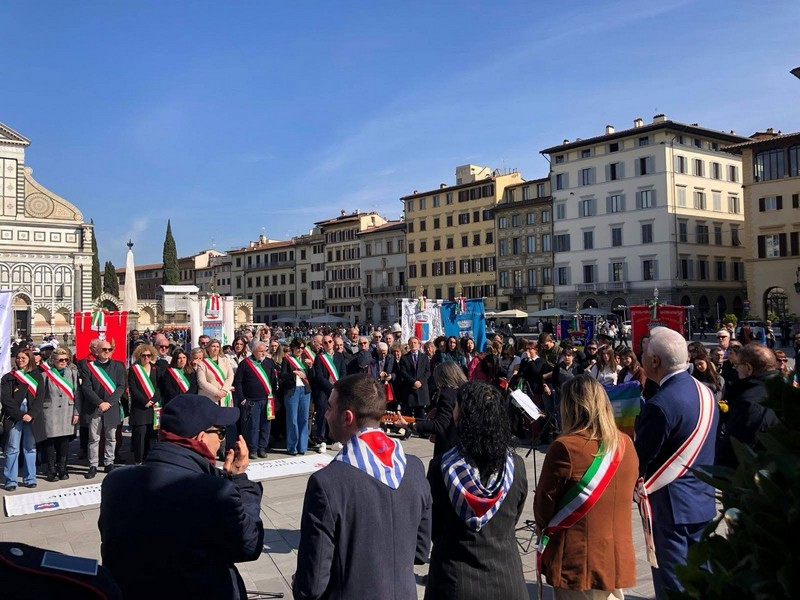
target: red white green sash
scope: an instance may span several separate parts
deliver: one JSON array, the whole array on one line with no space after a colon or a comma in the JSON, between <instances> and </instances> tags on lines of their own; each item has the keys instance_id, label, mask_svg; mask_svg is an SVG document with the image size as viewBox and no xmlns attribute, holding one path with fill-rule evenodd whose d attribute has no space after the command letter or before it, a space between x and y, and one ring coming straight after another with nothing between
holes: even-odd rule
<instances>
[{"instance_id":1,"label":"red white green sash","mask_svg":"<svg viewBox=\"0 0 800 600\"><path fill-rule=\"evenodd\" d=\"M159 430L160 428L161 415L162 411L162 406L160 402L156 402L153 407L154 412L153 415L153 430Z\"/></svg>"},{"instance_id":2,"label":"red white green sash","mask_svg":"<svg viewBox=\"0 0 800 600\"><path fill-rule=\"evenodd\" d=\"M117 387L117 386L105 370L97 366L95 361L91 361L87 363L89 369L109 395L113 394Z\"/></svg>"},{"instance_id":3,"label":"red white green sash","mask_svg":"<svg viewBox=\"0 0 800 600\"><path fill-rule=\"evenodd\" d=\"M268 420L271 420L275 418L275 409L273 389L268 376L260 363L249 357L244 361L249 364L264 388L267 395L266 409L266 415Z\"/></svg>"},{"instance_id":4,"label":"red white green sash","mask_svg":"<svg viewBox=\"0 0 800 600\"><path fill-rule=\"evenodd\" d=\"M303 348L303 355L304 355L309 358L312 362L312 364L316 357L316 353L313 351L307 346Z\"/></svg>"},{"instance_id":5,"label":"red white green sash","mask_svg":"<svg viewBox=\"0 0 800 600\"><path fill-rule=\"evenodd\" d=\"M616 473L624 455L626 443L624 437L620 435L620 442L614 454L605 452L602 443L593 461L578 483L571 487L557 503L555 514L540 535L537 550L537 563L539 598L542 598L542 583L541 576L543 554L552 534L567 529L584 517L597 502L605 491Z\"/></svg>"},{"instance_id":6,"label":"red white green sash","mask_svg":"<svg viewBox=\"0 0 800 600\"><path fill-rule=\"evenodd\" d=\"M225 377L223 372L217 362L209 358L205 358L202 362L212 373L220 388L224 388ZM226 407L230 407L233 405L231 392L229 391L226 395L220 402L220 406Z\"/></svg>"},{"instance_id":7,"label":"red white green sash","mask_svg":"<svg viewBox=\"0 0 800 600\"><path fill-rule=\"evenodd\" d=\"M52 368L48 363L44 361L42 362L41 362L39 366L43 372L49 372Z\"/></svg>"},{"instance_id":8,"label":"red white green sash","mask_svg":"<svg viewBox=\"0 0 800 600\"><path fill-rule=\"evenodd\" d=\"M692 467L712 428L715 408L715 400L712 392L707 386L693 379L697 388L700 406L698 421L692 433L685 441L663 465L646 480L639 478L634 491L634 499L638 505L643 527L648 560L653 568L658 568L652 529L652 513L648 496L668 485L682 476Z\"/></svg>"},{"instance_id":9,"label":"red white green sash","mask_svg":"<svg viewBox=\"0 0 800 600\"><path fill-rule=\"evenodd\" d=\"M286 359L292 367L292 370L295 371L299 370L303 372L307 372L307 367L303 362L292 356L285 356Z\"/></svg>"},{"instance_id":10,"label":"red white green sash","mask_svg":"<svg viewBox=\"0 0 800 600\"><path fill-rule=\"evenodd\" d=\"M333 356L326 353L321 353L319 356L321 357L323 364L328 372L332 383L334 383L338 380L340 376L333 360Z\"/></svg>"},{"instance_id":11,"label":"red white green sash","mask_svg":"<svg viewBox=\"0 0 800 600\"><path fill-rule=\"evenodd\" d=\"M56 369L48 368L45 372L46 376L53 382L55 386L59 389L68 397L70 401L74 402L75 393L74 388L70 382L59 373Z\"/></svg>"},{"instance_id":12,"label":"red white green sash","mask_svg":"<svg viewBox=\"0 0 800 600\"><path fill-rule=\"evenodd\" d=\"M133 369L136 377L148 400L152 399L155 394L155 388L150 377L140 364L134 364Z\"/></svg>"},{"instance_id":13,"label":"red white green sash","mask_svg":"<svg viewBox=\"0 0 800 600\"><path fill-rule=\"evenodd\" d=\"M190 383L188 379L182 369L170 368L169 371L172 377L173 377L181 391L184 393L188 391L190 386Z\"/></svg>"},{"instance_id":14,"label":"red white green sash","mask_svg":"<svg viewBox=\"0 0 800 600\"><path fill-rule=\"evenodd\" d=\"M29 373L23 371L17 370L12 371L14 375L22 384L27 386L32 396L36 396L38 388L38 383L34 377Z\"/></svg>"}]
</instances>

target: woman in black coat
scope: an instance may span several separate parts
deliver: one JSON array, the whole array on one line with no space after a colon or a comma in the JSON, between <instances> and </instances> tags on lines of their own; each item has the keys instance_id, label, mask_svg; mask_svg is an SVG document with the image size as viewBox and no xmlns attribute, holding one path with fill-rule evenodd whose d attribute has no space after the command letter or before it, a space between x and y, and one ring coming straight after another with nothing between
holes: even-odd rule
<instances>
[{"instance_id":1,"label":"woman in black coat","mask_svg":"<svg viewBox=\"0 0 800 600\"><path fill-rule=\"evenodd\" d=\"M132 427L132 434L131 443L134 455L134 464L141 464L146 457L155 438L155 430L154 426L159 419L161 410L160 375L158 368L150 363L156 353L154 347L148 344L140 344L134 351L132 357L132 364L128 373L128 384L130 400L130 423Z\"/></svg>"},{"instance_id":2,"label":"woman in black coat","mask_svg":"<svg viewBox=\"0 0 800 600\"><path fill-rule=\"evenodd\" d=\"M45 440L44 424L41 417L44 393L44 385L41 373L36 367L32 353L28 350L19 350L14 357L14 368L0 379L0 400L2 404L3 422L6 440L5 447L4 490L9 491L16 491L20 449L23 453L23 486L30 488L36 488L36 442Z\"/></svg>"},{"instance_id":3,"label":"woman in black coat","mask_svg":"<svg viewBox=\"0 0 800 600\"><path fill-rule=\"evenodd\" d=\"M529 598L515 535L516 526L523 511L528 489L524 461L511 448L512 435L506 407L497 388L482 382L469 382L459 388L457 395L456 446L446 453L431 460L428 476L432 497L432 548L428 580L425 595L426 600L452 599L465 600L493 598L508 600L525 600ZM481 510L475 511L467 498L480 499Z\"/></svg>"},{"instance_id":4,"label":"woman in black coat","mask_svg":"<svg viewBox=\"0 0 800 600\"><path fill-rule=\"evenodd\" d=\"M172 358L169 368L163 370L160 375L162 404L165 405L172 399L181 394L198 394L197 374L188 358L186 352L181 349L177 349L173 351Z\"/></svg>"},{"instance_id":5,"label":"woman in black coat","mask_svg":"<svg viewBox=\"0 0 800 600\"><path fill-rule=\"evenodd\" d=\"M412 431L421 435L435 435L433 456L438 456L454 447L457 442L456 427L453 417L458 387L468 382L460 366L456 362L450 361L438 364L434 371L434 376L439 394L433 413L427 419L417 421L410 425ZM408 426L403 422L401 424Z\"/></svg>"}]
</instances>

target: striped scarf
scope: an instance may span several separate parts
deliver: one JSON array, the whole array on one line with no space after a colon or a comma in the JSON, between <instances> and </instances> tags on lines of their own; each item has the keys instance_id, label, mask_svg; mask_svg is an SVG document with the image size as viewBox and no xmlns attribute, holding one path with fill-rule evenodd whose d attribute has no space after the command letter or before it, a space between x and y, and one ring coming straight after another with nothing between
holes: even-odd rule
<instances>
[{"instance_id":1,"label":"striped scarf","mask_svg":"<svg viewBox=\"0 0 800 600\"><path fill-rule=\"evenodd\" d=\"M481 483L479 469L468 463L456 446L442 456L441 468L447 490L453 507L460 519L473 531L480 531L497 512L506 497L514 479L514 466L513 455L508 452L502 473L494 473L485 486Z\"/></svg>"},{"instance_id":2,"label":"striped scarf","mask_svg":"<svg viewBox=\"0 0 800 600\"><path fill-rule=\"evenodd\" d=\"M402 481L406 465L406 456L400 443L390 438L379 428L365 428L350 438L334 459L350 465L364 472L392 489L397 489Z\"/></svg>"}]
</instances>

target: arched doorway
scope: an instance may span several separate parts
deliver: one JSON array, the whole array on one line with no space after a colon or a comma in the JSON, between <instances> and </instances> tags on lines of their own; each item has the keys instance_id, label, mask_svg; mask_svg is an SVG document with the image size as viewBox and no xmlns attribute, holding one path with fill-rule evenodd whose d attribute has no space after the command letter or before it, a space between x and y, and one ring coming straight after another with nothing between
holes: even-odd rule
<instances>
[{"instance_id":1,"label":"arched doorway","mask_svg":"<svg viewBox=\"0 0 800 600\"><path fill-rule=\"evenodd\" d=\"M598 303L592 298L588 298L583 304L583 308L598 308Z\"/></svg>"},{"instance_id":2,"label":"arched doorway","mask_svg":"<svg viewBox=\"0 0 800 600\"><path fill-rule=\"evenodd\" d=\"M710 308L709 301L706 295L700 297L698 304L698 309L701 315L706 316L708 315Z\"/></svg>"},{"instance_id":3,"label":"arched doorway","mask_svg":"<svg viewBox=\"0 0 800 600\"><path fill-rule=\"evenodd\" d=\"M682 297L680 302L681 306L690 306L692 303L690 297L686 295L682 296Z\"/></svg>"},{"instance_id":4,"label":"arched doorway","mask_svg":"<svg viewBox=\"0 0 800 600\"><path fill-rule=\"evenodd\" d=\"M26 294L17 294L13 299L13 311L15 331L11 333L18 333L23 339L29 337L31 333L31 300Z\"/></svg>"},{"instance_id":5,"label":"arched doorway","mask_svg":"<svg viewBox=\"0 0 800 600\"><path fill-rule=\"evenodd\" d=\"M764 303L764 314L762 318L767 319L769 314L773 313L780 318L785 318L788 313L788 297L784 289L780 287L774 287L769 289L765 292Z\"/></svg>"}]
</instances>

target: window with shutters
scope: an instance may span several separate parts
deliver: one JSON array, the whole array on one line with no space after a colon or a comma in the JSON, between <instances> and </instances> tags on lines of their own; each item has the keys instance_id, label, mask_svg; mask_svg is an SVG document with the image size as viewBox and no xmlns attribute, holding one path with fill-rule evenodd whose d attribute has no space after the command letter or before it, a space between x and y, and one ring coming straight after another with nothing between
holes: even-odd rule
<instances>
[{"instance_id":1,"label":"window with shutters","mask_svg":"<svg viewBox=\"0 0 800 600\"><path fill-rule=\"evenodd\" d=\"M569 285L569 267L558 267L556 270L557 281L557 285Z\"/></svg>"},{"instance_id":2,"label":"window with shutters","mask_svg":"<svg viewBox=\"0 0 800 600\"><path fill-rule=\"evenodd\" d=\"M759 212L767 212L774 211L782 209L782 197L778 196L767 196L759 199Z\"/></svg>"},{"instance_id":3,"label":"window with shutters","mask_svg":"<svg viewBox=\"0 0 800 600\"><path fill-rule=\"evenodd\" d=\"M589 230L583 232L583 244L584 250L590 250L594 248L593 241L593 231Z\"/></svg>"},{"instance_id":4,"label":"window with shutters","mask_svg":"<svg viewBox=\"0 0 800 600\"><path fill-rule=\"evenodd\" d=\"M468 259L462 259L460 262L460 274L469 274L470 272L471 261Z\"/></svg>"},{"instance_id":5,"label":"window with shutters","mask_svg":"<svg viewBox=\"0 0 800 600\"><path fill-rule=\"evenodd\" d=\"M698 258L697 263L697 267L698 279L703 280L708 280L708 261L704 258Z\"/></svg>"},{"instance_id":6,"label":"window with shutters","mask_svg":"<svg viewBox=\"0 0 800 600\"><path fill-rule=\"evenodd\" d=\"M641 225L641 232L642 244L648 244L653 242L653 225L650 223L646 223Z\"/></svg>"},{"instance_id":7,"label":"window with shutters","mask_svg":"<svg viewBox=\"0 0 800 600\"><path fill-rule=\"evenodd\" d=\"M678 236L679 242L688 242L688 222L684 220L678 222Z\"/></svg>"},{"instance_id":8,"label":"window with shutters","mask_svg":"<svg viewBox=\"0 0 800 600\"><path fill-rule=\"evenodd\" d=\"M414 210L414 201L413 199L409 199L406 203L406 212L413 212Z\"/></svg>"},{"instance_id":9,"label":"window with shutters","mask_svg":"<svg viewBox=\"0 0 800 600\"><path fill-rule=\"evenodd\" d=\"M555 252L566 252L570 251L570 234L559 234L554 236L554 240Z\"/></svg>"},{"instance_id":10,"label":"window with shutters","mask_svg":"<svg viewBox=\"0 0 800 600\"><path fill-rule=\"evenodd\" d=\"M513 238L511 241L512 249L512 253L514 256L518 256L521 252L521 239L519 238Z\"/></svg>"},{"instance_id":11,"label":"window with shutters","mask_svg":"<svg viewBox=\"0 0 800 600\"><path fill-rule=\"evenodd\" d=\"M591 149L584 149L582 150L581 151L581 158L588 158L592 156L592 154Z\"/></svg>"},{"instance_id":12,"label":"window with shutters","mask_svg":"<svg viewBox=\"0 0 800 600\"><path fill-rule=\"evenodd\" d=\"M452 192L448 192L447 194L446 192L446 205L451 205L453 202L453 194Z\"/></svg>"},{"instance_id":13,"label":"window with shutters","mask_svg":"<svg viewBox=\"0 0 800 600\"><path fill-rule=\"evenodd\" d=\"M700 159L694 159L693 164L694 162L694 175L700 177L704 177L704 161Z\"/></svg>"},{"instance_id":14,"label":"window with shutters","mask_svg":"<svg viewBox=\"0 0 800 600\"><path fill-rule=\"evenodd\" d=\"M417 276L417 265L415 264L412 264L408 265L408 272L409 278L416 278Z\"/></svg>"},{"instance_id":15,"label":"window with shutters","mask_svg":"<svg viewBox=\"0 0 800 600\"><path fill-rule=\"evenodd\" d=\"M655 280L655 259L646 259L642 261L642 274L643 280Z\"/></svg>"},{"instance_id":16,"label":"window with shutters","mask_svg":"<svg viewBox=\"0 0 800 600\"><path fill-rule=\"evenodd\" d=\"M562 173L558 173L560 174L556 174L556 190L561 190L566 188L566 175Z\"/></svg>"},{"instance_id":17,"label":"window with shutters","mask_svg":"<svg viewBox=\"0 0 800 600\"><path fill-rule=\"evenodd\" d=\"M536 252L536 237L534 236L527 236L526 247L527 253L532 254Z\"/></svg>"},{"instance_id":18,"label":"window with shutters","mask_svg":"<svg viewBox=\"0 0 800 600\"><path fill-rule=\"evenodd\" d=\"M705 192L699 191L694 191L694 208L698 210L706 210L706 196Z\"/></svg>"},{"instance_id":19,"label":"window with shutters","mask_svg":"<svg viewBox=\"0 0 800 600\"><path fill-rule=\"evenodd\" d=\"M677 155L675 157L675 172L683 174L687 173L688 166L687 165L687 159L685 156Z\"/></svg>"},{"instance_id":20,"label":"window with shutters","mask_svg":"<svg viewBox=\"0 0 800 600\"><path fill-rule=\"evenodd\" d=\"M493 256L483 258L484 266L483 270L487 272L495 272L495 257Z\"/></svg>"},{"instance_id":21,"label":"window with shutters","mask_svg":"<svg viewBox=\"0 0 800 600\"><path fill-rule=\"evenodd\" d=\"M608 167L608 176L607 180L612 181L617 180L621 178L621 170L620 168L622 163L611 163Z\"/></svg>"},{"instance_id":22,"label":"window with shutters","mask_svg":"<svg viewBox=\"0 0 800 600\"><path fill-rule=\"evenodd\" d=\"M468 212L464 212L466 213L460 213L458 216L458 221L460 225L469 224L470 220L470 216Z\"/></svg>"},{"instance_id":23,"label":"window with shutters","mask_svg":"<svg viewBox=\"0 0 800 600\"><path fill-rule=\"evenodd\" d=\"M452 275L456 274L456 261L454 260L449 260L445 262L445 273L448 275Z\"/></svg>"},{"instance_id":24,"label":"window with shutters","mask_svg":"<svg viewBox=\"0 0 800 600\"><path fill-rule=\"evenodd\" d=\"M491 220L495 219L494 218L494 210L492 209L485 209L487 210L483 210L482 217L484 221ZM477 223L477 218L476 221Z\"/></svg>"},{"instance_id":25,"label":"window with shutters","mask_svg":"<svg viewBox=\"0 0 800 600\"><path fill-rule=\"evenodd\" d=\"M789 252L791 256L798 256L800 253L800 233L796 231L790 232L790 252Z\"/></svg>"},{"instance_id":26,"label":"window with shutters","mask_svg":"<svg viewBox=\"0 0 800 600\"><path fill-rule=\"evenodd\" d=\"M786 234L768 234L758 236L758 250L759 258L775 258L786 255L785 242Z\"/></svg>"},{"instance_id":27,"label":"window with shutters","mask_svg":"<svg viewBox=\"0 0 800 600\"><path fill-rule=\"evenodd\" d=\"M508 254L508 242L511 240L507 240L501 239L498 243L498 252L501 257L507 256Z\"/></svg>"},{"instance_id":28,"label":"window with shutters","mask_svg":"<svg viewBox=\"0 0 800 600\"><path fill-rule=\"evenodd\" d=\"M681 258L679 262L680 278L688 280L693 278L692 267L692 261L687 258Z\"/></svg>"},{"instance_id":29,"label":"window with shutters","mask_svg":"<svg viewBox=\"0 0 800 600\"><path fill-rule=\"evenodd\" d=\"M711 165L711 177L718 180L721 179L721 164L716 162L712 162Z\"/></svg>"},{"instance_id":30,"label":"window with shutters","mask_svg":"<svg viewBox=\"0 0 800 600\"><path fill-rule=\"evenodd\" d=\"M565 159L565 156L563 155L557 155L555 158L555 164L560 164L564 163Z\"/></svg>"},{"instance_id":31,"label":"window with shutters","mask_svg":"<svg viewBox=\"0 0 800 600\"><path fill-rule=\"evenodd\" d=\"M738 227L731 226L731 246L740 246L741 244Z\"/></svg>"},{"instance_id":32,"label":"window with shutters","mask_svg":"<svg viewBox=\"0 0 800 600\"><path fill-rule=\"evenodd\" d=\"M511 218L511 223L512 227L520 227L521 225L521 215L519 214L513 214Z\"/></svg>"},{"instance_id":33,"label":"window with shutters","mask_svg":"<svg viewBox=\"0 0 800 600\"><path fill-rule=\"evenodd\" d=\"M596 283L596 265L583 265L583 283Z\"/></svg>"},{"instance_id":34,"label":"window with shutters","mask_svg":"<svg viewBox=\"0 0 800 600\"><path fill-rule=\"evenodd\" d=\"M440 207L440 198L438 195L434 195L432 199L432 204L434 208Z\"/></svg>"},{"instance_id":35,"label":"window with shutters","mask_svg":"<svg viewBox=\"0 0 800 600\"><path fill-rule=\"evenodd\" d=\"M543 183L538 183L536 186L536 196L537 198L541 198L545 197L545 184Z\"/></svg>"},{"instance_id":36,"label":"window with shutters","mask_svg":"<svg viewBox=\"0 0 800 600\"><path fill-rule=\"evenodd\" d=\"M611 243L612 247L619 247L623 245L623 232L622 227L611 227Z\"/></svg>"},{"instance_id":37,"label":"window with shutters","mask_svg":"<svg viewBox=\"0 0 800 600\"><path fill-rule=\"evenodd\" d=\"M509 286L509 272L507 271L500 271L499 274L499 284L501 288L508 288Z\"/></svg>"},{"instance_id":38,"label":"window with shutters","mask_svg":"<svg viewBox=\"0 0 800 600\"><path fill-rule=\"evenodd\" d=\"M593 184L592 178L592 168L584 168L579 171L579 185L585 186Z\"/></svg>"},{"instance_id":39,"label":"window with shutters","mask_svg":"<svg viewBox=\"0 0 800 600\"><path fill-rule=\"evenodd\" d=\"M795 177L800 176L800 145L796 145L788 148L789 164L789 177Z\"/></svg>"},{"instance_id":40,"label":"window with shutters","mask_svg":"<svg viewBox=\"0 0 800 600\"><path fill-rule=\"evenodd\" d=\"M651 173L651 162L650 157L643 157L638 159L637 158L637 163L638 167L639 175L646 175Z\"/></svg>"},{"instance_id":41,"label":"window with shutters","mask_svg":"<svg viewBox=\"0 0 800 600\"><path fill-rule=\"evenodd\" d=\"M703 224L697 224L696 229L696 243L703 244L709 244L709 229L707 225Z\"/></svg>"},{"instance_id":42,"label":"window with shutters","mask_svg":"<svg viewBox=\"0 0 800 600\"><path fill-rule=\"evenodd\" d=\"M541 213L541 219L542 223L549 223L551 214L549 210L543 210Z\"/></svg>"},{"instance_id":43,"label":"window with shutters","mask_svg":"<svg viewBox=\"0 0 800 600\"><path fill-rule=\"evenodd\" d=\"M728 196L728 209L729 213L736 214L740 214L740 204L738 196Z\"/></svg>"},{"instance_id":44,"label":"window with shutters","mask_svg":"<svg viewBox=\"0 0 800 600\"><path fill-rule=\"evenodd\" d=\"M722 226L720 225L714 225L714 243L717 245L722 245L723 241Z\"/></svg>"},{"instance_id":45,"label":"window with shutters","mask_svg":"<svg viewBox=\"0 0 800 600\"><path fill-rule=\"evenodd\" d=\"M595 199L585 199L580 201L579 206L579 216L584 217L588 217L595 216L596 212L595 207Z\"/></svg>"},{"instance_id":46,"label":"window with shutters","mask_svg":"<svg viewBox=\"0 0 800 600\"><path fill-rule=\"evenodd\" d=\"M536 213L534 212L528 212L526 215L526 224L529 225L534 225L536 222Z\"/></svg>"},{"instance_id":47,"label":"window with shutters","mask_svg":"<svg viewBox=\"0 0 800 600\"><path fill-rule=\"evenodd\" d=\"M537 270L532 268L527 270L527 280L529 288L537 287Z\"/></svg>"},{"instance_id":48,"label":"window with shutters","mask_svg":"<svg viewBox=\"0 0 800 600\"><path fill-rule=\"evenodd\" d=\"M655 191L651 189L652 190L644 190L639 192L639 208L644 209L651 208L655 206Z\"/></svg>"},{"instance_id":49,"label":"window with shutters","mask_svg":"<svg viewBox=\"0 0 800 600\"><path fill-rule=\"evenodd\" d=\"M480 273L482 270L482 259L480 258L477 258L473 259L473 272L476 273Z\"/></svg>"},{"instance_id":50,"label":"window with shutters","mask_svg":"<svg viewBox=\"0 0 800 600\"><path fill-rule=\"evenodd\" d=\"M608 197L608 213L615 213L622 212L624 209L621 195L617 194Z\"/></svg>"},{"instance_id":51,"label":"window with shutters","mask_svg":"<svg viewBox=\"0 0 800 600\"><path fill-rule=\"evenodd\" d=\"M526 186L522 188L522 199L525 200L530 200L531 198L531 191L530 186Z\"/></svg>"},{"instance_id":52,"label":"window with shutters","mask_svg":"<svg viewBox=\"0 0 800 600\"><path fill-rule=\"evenodd\" d=\"M717 211L717 212L721 211L721 192L714 191L712 194L712 210Z\"/></svg>"},{"instance_id":53,"label":"window with shutters","mask_svg":"<svg viewBox=\"0 0 800 600\"><path fill-rule=\"evenodd\" d=\"M643 147L641 146L646 146L650 144L650 140L649 136L644 136L639 138L638 139L638 146Z\"/></svg>"},{"instance_id":54,"label":"window with shutters","mask_svg":"<svg viewBox=\"0 0 800 600\"><path fill-rule=\"evenodd\" d=\"M556 205L555 210L555 216L556 220L562 220L566 218L566 203L561 203Z\"/></svg>"},{"instance_id":55,"label":"window with shutters","mask_svg":"<svg viewBox=\"0 0 800 600\"><path fill-rule=\"evenodd\" d=\"M728 165L728 180L731 182L739 182L738 173L738 167L734 165Z\"/></svg>"},{"instance_id":56,"label":"window with shutters","mask_svg":"<svg viewBox=\"0 0 800 600\"><path fill-rule=\"evenodd\" d=\"M724 281L727 279L726 270L726 264L724 260L718 259L715 262L715 273L717 281Z\"/></svg>"},{"instance_id":57,"label":"window with shutters","mask_svg":"<svg viewBox=\"0 0 800 600\"><path fill-rule=\"evenodd\" d=\"M543 285L552 285L553 281L552 272L552 267L542 267L542 281Z\"/></svg>"},{"instance_id":58,"label":"window with shutters","mask_svg":"<svg viewBox=\"0 0 800 600\"><path fill-rule=\"evenodd\" d=\"M621 282L625 281L625 262L611 262L611 282Z\"/></svg>"},{"instance_id":59,"label":"window with shutters","mask_svg":"<svg viewBox=\"0 0 800 600\"><path fill-rule=\"evenodd\" d=\"M508 228L508 222L507 217L503 216L499 217L498 218L498 229L504 229Z\"/></svg>"},{"instance_id":60,"label":"window with shutters","mask_svg":"<svg viewBox=\"0 0 800 600\"><path fill-rule=\"evenodd\" d=\"M687 196L685 187L680 186L676 188L676 197L677 195L676 202L679 207L686 207L686 201Z\"/></svg>"},{"instance_id":61,"label":"window with shutters","mask_svg":"<svg viewBox=\"0 0 800 600\"><path fill-rule=\"evenodd\" d=\"M542 240L542 244L541 244L543 253L544 252L550 252L551 250L551 235L549 234L543 234L541 240Z\"/></svg>"},{"instance_id":62,"label":"window with shutters","mask_svg":"<svg viewBox=\"0 0 800 600\"><path fill-rule=\"evenodd\" d=\"M443 273L443 263L441 262L433 262L431 266L432 277L433 276L441 276Z\"/></svg>"},{"instance_id":63,"label":"window with shutters","mask_svg":"<svg viewBox=\"0 0 800 600\"><path fill-rule=\"evenodd\" d=\"M744 278L744 263L736 259L734 259L732 263L732 279L735 281L742 281Z\"/></svg>"}]
</instances>

